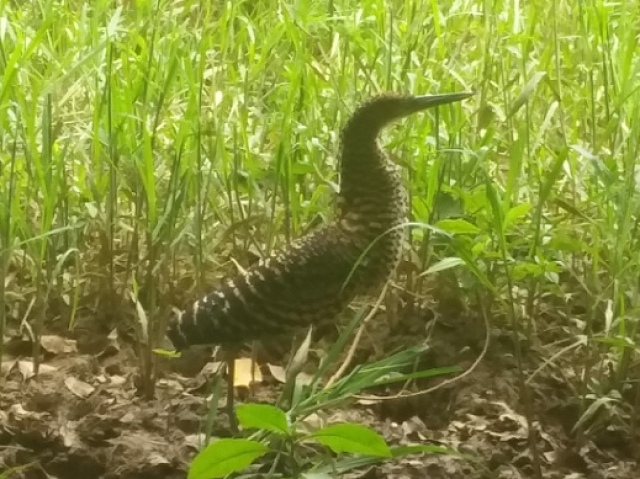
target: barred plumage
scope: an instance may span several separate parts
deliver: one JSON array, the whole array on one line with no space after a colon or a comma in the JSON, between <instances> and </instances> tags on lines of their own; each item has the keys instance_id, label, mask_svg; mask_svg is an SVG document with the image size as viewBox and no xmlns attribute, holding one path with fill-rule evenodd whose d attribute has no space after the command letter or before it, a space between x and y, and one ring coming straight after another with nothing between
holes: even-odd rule
<instances>
[{"instance_id":1,"label":"barred plumage","mask_svg":"<svg viewBox=\"0 0 640 479\"><path fill-rule=\"evenodd\" d=\"M411 97L386 95L374 98L358 108L342 130L340 189L335 220L292 243L288 248L250 267L246 272L224 280L217 290L196 302L170 322L168 336L178 351L193 344L213 344L228 345L290 332L296 328L332 319L345 309L356 295L371 292L383 284L398 264L401 252L401 232L399 228L381 237L384 233L405 221L407 202L398 167L389 161L377 145L378 132L389 122L430 107L462 100L473 94L464 92L455 94ZM375 239L379 238L363 259L362 254Z\"/></svg>"}]
</instances>

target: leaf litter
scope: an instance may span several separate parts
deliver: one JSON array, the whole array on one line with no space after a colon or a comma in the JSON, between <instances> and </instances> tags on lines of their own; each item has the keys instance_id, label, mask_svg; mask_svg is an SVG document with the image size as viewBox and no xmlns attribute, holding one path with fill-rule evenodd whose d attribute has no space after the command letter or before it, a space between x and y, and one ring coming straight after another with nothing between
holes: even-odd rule
<instances>
[{"instance_id":1,"label":"leaf litter","mask_svg":"<svg viewBox=\"0 0 640 479\"><path fill-rule=\"evenodd\" d=\"M161 358L162 370L153 401L138 398L135 386L136 365L134 347L112 333L91 353L79 353L73 340L49 335L41 342L46 356L36 378L30 357L8 355L2 358L0 401L0 444L11 446L0 448L0 471L34 462L38 466L15 472L14 478L170 479L184 478L190 462L205 442L204 427L207 416L208 383L220 366L205 358L185 376L171 359ZM341 408L317 411L300 425L306 434L328 425L350 422L369 426L383 436L390 446L429 445L444 446L480 459L481 467L452 455L418 454L348 473L347 478L483 478L488 470L498 479L533 477L526 425L518 392L515 369L497 352L486 360L474 375L429 396L412 400L401 399L365 404L354 402ZM553 370L544 370L535 376L533 387L536 392L538 442L545 479L626 479L635 476L640 458L640 442L614 428L609 433L609 443L616 444L616 435L622 436L626 449L604 445L594 438L578 446L570 431L571 422L558 421L558 411L570 396L557 385ZM262 368L249 358L240 358L236 364L236 377L246 401L274 404L286 377L285 362L262 362ZM448 327L432 338L435 356L441 364L454 364L467 346L458 330ZM213 427L213 437L231 437L226 417L222 413ZM390 333L377 330L370 340L377 341L375 333L388 342ZM362 345L374 355L379 345Z\"/></svg>"}]
</instances>

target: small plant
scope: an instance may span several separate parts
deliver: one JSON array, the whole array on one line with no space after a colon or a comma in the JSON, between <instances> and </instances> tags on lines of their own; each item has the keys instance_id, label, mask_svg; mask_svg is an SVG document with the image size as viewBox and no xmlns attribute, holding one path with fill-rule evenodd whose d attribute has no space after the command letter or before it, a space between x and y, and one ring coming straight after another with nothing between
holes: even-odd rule
<instances>
[{"instance_id":1,"label":"small plant","mask_svg":"<svg viewBox=\"0 0 640 479\"><path fill-rule=\"evenodd\" d=\"M7 470L0 473L0 479L8 479L12 477L13 475L18 473L22 471L25 471L29 469L37 463L30 463L24 465L7 469Z\"/></svg>"},{"instance_id":2,"label":"small plant","mask_svg":"<svg viewBox=\"0 0 640 479\"><path fill-rule=\"evenodd\" d=\"M243 404L237 408L238 423L245 429L257 429L261 431L246 439L221 439L213 442L197 455L189 470L188 479L210 479L224 477L235 472L251 470L257 459L268 454L273 456L268 477L316 478L333 477L355 468L374 464L381 461L421 452L436 453L448 453L447 449L439 446L425 445L390 447L377 432L366 426L350 423L333 424L308 432L301 432L303 422L293 420L291 415L273 406L261 404Z\"/></svg>"},{"instance_id":3,"label":"small plant","mask_svg":"<svg viewBox=\"0 0 640 479\"><path fill-rule=\"evenodd\" d=\"M269 456L269 477L314 478L334 477L355 468L362 467L416 453L458 454L445 447L429 445L389 446L381 435L367 426L345 422L310 428L309 421L312 415L321 416L324 412L346 404L365 389L384 385L457 372L458 368L439 368L405 373L428 348L424 346L409 348L370 364L356 366L344 376L325 382L321 380L334 367L357 326L363 323L364 309L352 320L322 361L313 377L302 379L301 368L308 360L311 330L293 356L286 370L286 381L277 406L249 403L237 406L236 411L239 426L244 430L257 430L247 438L221 439L213 441L195 457L189 471L188 479L220 478L241 471L250 472L265 471L255 463L262 457ZM212 412L216 409L216 401L211 401Z\"/></svg>"}]
</instances>

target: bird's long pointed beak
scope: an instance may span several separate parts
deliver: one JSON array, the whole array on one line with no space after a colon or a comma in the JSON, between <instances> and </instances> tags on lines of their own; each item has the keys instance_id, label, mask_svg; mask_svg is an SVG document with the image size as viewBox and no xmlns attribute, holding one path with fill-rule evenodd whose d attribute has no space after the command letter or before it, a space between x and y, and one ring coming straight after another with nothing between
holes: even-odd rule
<instances>
[{"instance_id":1,"label":"bird's long pointed beak","mask_svg":"<svg viewBox=\"0 0 640 479\"><path fill-rule=\"evenodd\" d=\"M468 91L466 92L461 92L442 94L416 96L411 99L411 102L414 106L416 110L420 110L437 106L450 103L461 101L474 95L476 93Z\"/></svg>"}]
</instances>

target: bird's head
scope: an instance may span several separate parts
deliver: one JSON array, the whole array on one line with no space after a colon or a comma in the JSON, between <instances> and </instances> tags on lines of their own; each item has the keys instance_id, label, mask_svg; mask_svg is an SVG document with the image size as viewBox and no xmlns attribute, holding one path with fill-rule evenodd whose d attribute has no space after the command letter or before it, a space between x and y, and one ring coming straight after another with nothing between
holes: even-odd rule
<instances>
[{"instance_id":1,"label":"bird's head","mask_svg":"<svg viewBox=\"0 0 640 479\"><path fill-rule=\"evenodd\" d=\"M386 94L375 97L361 105L354 113L345 128L345 135L362 136L363 134L370 135L375 137L384 126L390 122L410 115L417 112L442 105L460 101L472 96L475 92L458 92L454 93L414 96L405 96Z\"/></svg>"}]
</instances>

